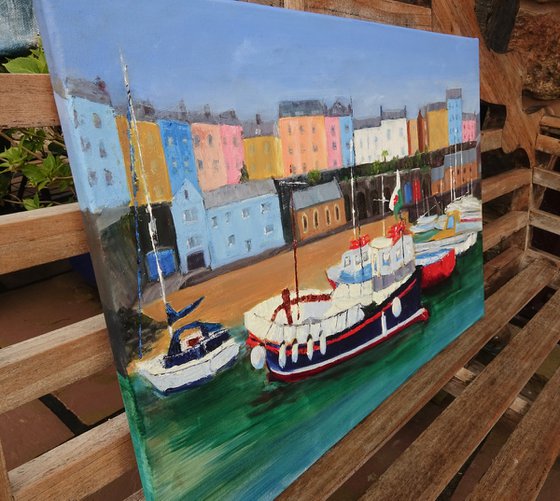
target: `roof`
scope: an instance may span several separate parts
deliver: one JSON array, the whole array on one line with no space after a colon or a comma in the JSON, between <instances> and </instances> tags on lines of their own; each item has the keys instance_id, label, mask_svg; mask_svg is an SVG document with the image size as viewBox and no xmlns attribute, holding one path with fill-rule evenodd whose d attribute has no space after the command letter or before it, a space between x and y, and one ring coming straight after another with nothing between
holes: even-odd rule
<instances>
[{"instance_id":1,"label":"roof","mask_svg":"<svg viewBox=\"0 0 560 501\"><path fill-rule=\"evenodd\" d=\"M463 113L462 115L462 119L465 120L472 120L476 121L477 117L476 113Z\"/></svg>"},{"instance_id":2,"label":"roof","mask_svg":"<svg viewBox=\"0 0 560 501\"><path fill-rule=\"evenodd\" d=\"M447 100L452 99L461 99L462 97L462 89L460 88L457 88L453 89L447 89L446 94L446 98Z\"/></svg>"},{"instance_id":3,"label":"roof","mask_svg":"<svg viewBox=\"0 0 560 501\"><path fill-rule=\"evenodd\" d=\"M354 130L368 128L377 127L381 127L381 117L371 117L363 119L353 119L353 126Z\"/></svg>"},{"instance_id":4,"label":"roof","mask_svg":"<svg viewBox=\"0 0 560 501\"><path fill-rule=\"evenodd\" d=\"M218 115L218 122L223 125L228 125L237 126L241 125L241 123L238 118L237 119L236 112L233 110L228 110L224 112L223 112Z\"/></svg>"},{"instance_id":5,"label":"roof","mask_svg":"<svg viewBox=\"0 0 560 501\"><path fill-rule=\"evenodd\" d=\"M261 122L251 121L247 121L242 123L243 130L243 134L245 138L264 136L277 136L278 134L276 124L274 121L267 121Z\"/></svg>"},{"instance_id":6,"label":"roof","mask_svg":"<svg viewBox=\"0 0 560 501\"><path fill-rule=\"evenodd\" d=\"M446 102L437 102L435 103L429 103L426 107L427 112L433 111L437 111L445 109L447 108Z\"/></svg>"},{"instance_id":7,"label":"roof","mask_svg":"<svg viewBox=\"0 0 560 501\"><path fill-rule=\"evenodd\" d=\"M251 181L244 183L227 185L211 191L205 192L203 196L206 209L209 209L223 206L253 198L266 195L276 195L276 188L273 179Z\"/></svg>"},{"instance_id":8,"label":"roof","mask_svg":"<svg viewBox=\"0 0 560 501\"><path fill-rule=\"evenodd\" d=\"M312 116L324 115L326 110L324 104L319 100L303 100L299 101L282 101L279 105L279 118L287 117Z\"/></svg>"},{"instance_id":9,"label":"roof","mask_svg":"<svg viewBox=\"0 0 560 501\"><path fill-rule=\"evenodd\" d=\"M294 209L297 211L309 207L327 202L332 200L336 200L342 198L342 194L339 186L336 180L293 192L293 197Z\"/></svg>"},{"instance_id":10,"label":"roof","mask_svg":"<svg viewBox=\"0 0 560 501\"><path fill-rule=\"evenodd\" d=\"M350 100L343 98L337 98L333 104L328 110L327 114L334 117L351 116L353 112L352 107Z\"/></svg>"},{"instance_id":11,"label":"roof","mask_svg":"<svg viewBox=\"0 0 560 501\"><path fill-rule=\"evenodd\" d=\"M402 109L394 109L384 110L381 106L381 118L382 120L386 120L399 119L406 118L407 114L406 111L406 107Z\"/></svg>"},{"instance_id":12,"label":"roof","mask_svg":"<svg viewBox=\"0 0 560 501\"><path fill-rule=\"evenodd\" d=\"M96 103L105 104L111 104L110 96L106 89L106 85L104 81L98 78L94 81L90 81L83 79L67 79L65 83L65 87L62 91L64 96L66 95L83 98Z\"/></svg>"}]
</instances>

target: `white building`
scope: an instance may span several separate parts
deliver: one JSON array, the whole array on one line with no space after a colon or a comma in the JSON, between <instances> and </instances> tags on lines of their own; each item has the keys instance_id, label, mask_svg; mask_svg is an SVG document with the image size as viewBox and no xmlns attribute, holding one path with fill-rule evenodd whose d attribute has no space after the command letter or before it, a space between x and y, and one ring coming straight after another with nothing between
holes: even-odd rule
<instances>
[{"instance_id":1,"label":"white building","mask_svg":"<svg viewBox=\"0 0 560 501\"><path fill-rule=\"evenodd\" d=\"M353 123L354 127L354 131L353 135L356 165L374 162L381 159L380 154L382 150L380 148L382 139L381 120L379 116L374 118L358 119L354 119Z\"/></svg>"},{"instance_id":2,"label":"white building","mask_svg":"<svg viewBox=\"0 0 560 501\"><path fill-rule=\"evenodd\" d=\"M387 160L395 157L400 158L404 157L408 155L408 141L406 117L406 108L399 110L390 110L384 111L381 107L381 146L380 144L381 152L385 151ZM378 161L384 158L377 158Z\"/></svg>"}]
</instances>

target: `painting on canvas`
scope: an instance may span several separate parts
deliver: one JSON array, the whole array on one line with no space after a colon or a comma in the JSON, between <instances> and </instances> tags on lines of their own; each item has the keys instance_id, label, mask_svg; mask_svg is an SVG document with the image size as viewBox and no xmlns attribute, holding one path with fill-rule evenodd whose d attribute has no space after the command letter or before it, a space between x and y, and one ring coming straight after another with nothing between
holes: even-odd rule
<instances>
[{"instance_id":1,"label":"painting on canvas","mask_svg":"<svg viewBox=\"0 0 560 501\"><path fill-rule=\"evenodd\" d=\"M275 497L423 365L483 315L479 139L478 46L475 40L224 0L168 0L164 10L158 2L134 1L36 0L36 8L77 189L145 493L147 499L268 498Z\"/></svg>"}]
</instances>

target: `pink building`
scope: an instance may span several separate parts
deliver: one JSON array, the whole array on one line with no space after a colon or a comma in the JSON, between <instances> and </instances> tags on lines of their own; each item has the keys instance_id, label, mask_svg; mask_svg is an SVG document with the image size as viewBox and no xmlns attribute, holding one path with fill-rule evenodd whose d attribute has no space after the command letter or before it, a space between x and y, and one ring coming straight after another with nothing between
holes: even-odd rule
<instances>
[{"instance_id":1,"label":"pink building","mask_svg":"<svg viewBox=\"0 0 560 501\"><path fill-rule=\"evenodd\" d=\"M462 130L462 141L465 142L476 141L477 137L477 119L476 114L472 113L463 113Z\"/></svg>"},{"instance_id":2,"label":"pink building","mask_svg":"<svg viewBox=\"0 0 560 501\"><path fill-rule=\"evenodd\" d=\"M340 121L339 117L333 116L325 116L325 126L327 149L327 164L328 168L340 168L343 166L342 159L342 153L340 135Z\"/></svg>"},{"instance_id":3,"label":"pink building","mask_svg":"<svg viewBox=\"0 0 560 501\"><path fill-rule=\"evenodd\" d=\"M235 111L228 111L219 115L221 143L226 170L227 178L227 184L235 184L239 183L244 160L244 150L242 136L242 126L236 116Z\"/></svg>"}]
</instances>

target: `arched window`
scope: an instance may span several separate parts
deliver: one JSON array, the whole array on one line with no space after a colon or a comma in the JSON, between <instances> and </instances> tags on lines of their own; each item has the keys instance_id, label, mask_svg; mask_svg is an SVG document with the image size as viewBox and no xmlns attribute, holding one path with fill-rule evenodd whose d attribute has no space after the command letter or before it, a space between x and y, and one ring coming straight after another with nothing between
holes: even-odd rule
<instances>
[{"instance_id":1,"label":"arched window","mask_svg":"<svg viewBox=\"0 0 560 501\"><path fill-rule=\"evenodd\" d=\"M308 219L306 215L304 213L302 216L302 224L303 232L306 233L308 232Z\"/></svg>"},{"instance_id":2,"label":"arched window","mask_svg":"<svg viewBox=\"0 0 560 501\"><path fill-rule=\"evenodd\" d=\"M338 205L338 204L334 206L335 214L335 218L337 222L340 221L340 209Z\"/></svg>"},{"instance_id":3,"label":"arched window","mask_svg":"<svg viewBox=\"0 0 560 501\"><path fill-rule=\"evenodd\" d=\"M330 210L327 206L327 208L325 208L325 213L327 227L331 225L331 217Z\"/></svg>"},{"instance_id":4,"label":"arched window","mask_svg":"<svg viewBox=\"0 0 560 501\"><path fill-rule=\"evenodd\" d=\"M316 230L319 226L319 214L317 209L316 208L313 212L313 225Z\"/></svg>"}]
</instances>

